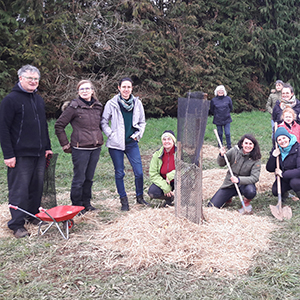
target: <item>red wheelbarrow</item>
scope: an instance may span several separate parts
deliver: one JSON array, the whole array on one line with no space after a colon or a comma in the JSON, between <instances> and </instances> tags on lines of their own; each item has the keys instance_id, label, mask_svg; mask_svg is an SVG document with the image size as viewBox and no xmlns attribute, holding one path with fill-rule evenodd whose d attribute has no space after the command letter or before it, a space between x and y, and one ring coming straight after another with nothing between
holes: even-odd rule
<instances>
[{"instance_id":1,"label":"red wheelbarrow","mask_svg":"<svg viewBox=\"0 0 300 300\"><path fill-rule=\"evenodd\" d=\"M28 212L17 206L9 204L8 207L17 210L19 210L39 220L39 224L38 235L43 235L54 225L55 225L63 237L65 239L69 239L69 230L73 227L74 223L72 218L85 208L82 206L69 206L67 205L57 206L47 210L41 207L39 208L40 212L34 215ZM43 231L41 227L45 224L44 222L50 222L47 227ZM61 229L58 222L62 222L62 229ZM64 235L63 229L66 233Z\"/></svg>"}]
</instances>

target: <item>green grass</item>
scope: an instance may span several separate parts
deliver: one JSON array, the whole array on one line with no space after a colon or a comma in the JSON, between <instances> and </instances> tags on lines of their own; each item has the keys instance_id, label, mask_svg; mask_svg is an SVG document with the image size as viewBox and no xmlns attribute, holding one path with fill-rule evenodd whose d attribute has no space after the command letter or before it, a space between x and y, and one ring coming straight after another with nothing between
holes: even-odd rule
<instances>
[{"instance_id":1,"label":"green grass","mask_svg":"<svg viewBox=\"0 0 300 300\"><path fill-rule=\"evenodd\" d=\"M222 299L226 300L275 299L300 299L300 245L299 241L300 227L300 203L288 200L287 204L293 208L293 218L288 221L280 222L273 218L268 205L277 201L269 192L257 196L253 201L253 206L257 215L270 217L281 229L273 233L271 246L268 251L259 253L254 259L248 274L231 278L208 273L197 277L187 268L181 268L175 265L161 264L134 272L123 268L108 270L101 266L101 259L93 254L93 248L88 252L80 251L81 248L88 246L88 240L73 247L72 252L60 236L49 234L49 238L19 240L12 238L1 238L0 249L0 299L139 299L143 300L164 299ZM258 112L234 114L231 127L232 139L234 145L244 133L253 133L259 141L262 152L263 162L266 162L271 146L271 133L270 114ZM161 134L166 129L176 130L177 122L175 118L164 118L160 119L148 119L144 136L140 143L141 154L145 159L145 170L153 151L159 147ZM54 133L54 120L48 123L54 153L59 153L56 171L56 185L58 193L69 191L72 177L72 167L71 156L62 152ZM107 149L103 146L94 181L94 191L115 191L113 168ZM1 203L7 202L6 168L2 162L0 169L0 188L2 196ZM216 139L213 133L214 126L209 116L204 142L216 145ZM103 224L119 217L120 213L100 211L98 217ZM133 175L127 163L126 187L128 191L134 191ZM74 232L89 231L91 236L94 229L90 223L79 223ZM145 191L150 184L147 171L145 173ZM204 163L206 168L215 167L213 162ZM237 202L231 209L240 208ZM106 193L101 193L100 197L105 199ZM2 153L0 159L3 160Z\"/></svg>"}]
</instances>

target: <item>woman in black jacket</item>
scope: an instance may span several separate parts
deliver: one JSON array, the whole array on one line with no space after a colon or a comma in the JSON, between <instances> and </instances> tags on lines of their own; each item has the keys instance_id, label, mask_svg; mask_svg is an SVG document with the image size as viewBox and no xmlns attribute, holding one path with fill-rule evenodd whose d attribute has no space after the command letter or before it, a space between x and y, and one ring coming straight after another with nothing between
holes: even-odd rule
<instances>
[{"instance_id":1,"label":"woman in black jacket","mask_svg":"<svg viewBox=\"0 0 300 300\"><path fill-rule=\"evenodd\" d=\"M216 88L214 92L215 96L211 101L210 106L210 114L214 115L213 122L217 127L217 131L221 141L223 144L223 126L224 128L227 146L228 149L232 148L231 147L230 124L232 121L230 113L233 109L231 97L227 96L226 88L222 85L221 85Z\"/></svg>"},{"instance_id":2,"label":"woman in black jacket","mask_svg":"<svg viewBox=\"0 0 300 300\"><path fill-rule=\"evenodd\" d=\"M267 171L272 172L281 177L281 191L282 195L283 195L290 190L292 190L296 193L299 198L300 194L300 145L297 141L296 137L288 132L284 127L279 127L275 133L275 139L278 143L279 149L272 149L269 159L266 166ZM272 187L272 192L274 196L278 196L277 185L277 178ZM276 168L276 157L279 156L279 164L280 168Z\"/></svg>"}]
</instances>

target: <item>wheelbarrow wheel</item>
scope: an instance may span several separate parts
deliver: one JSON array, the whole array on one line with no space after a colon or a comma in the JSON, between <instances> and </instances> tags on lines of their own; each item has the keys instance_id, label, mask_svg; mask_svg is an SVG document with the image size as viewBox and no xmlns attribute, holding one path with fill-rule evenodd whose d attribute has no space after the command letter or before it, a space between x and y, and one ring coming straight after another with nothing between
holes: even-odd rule
<instances>
[{"instance_id":1,"label":"wheelbarrow wheel","mask_svg":"<svg viewBox=\"0 0 300 300\"><path fill-rule=\"evenodd\" d=\"M70 230L74 225L74 223L73 219L71 219L64 222L64 225L65 229L67 225Z\"/></svg>"}]
</instances>

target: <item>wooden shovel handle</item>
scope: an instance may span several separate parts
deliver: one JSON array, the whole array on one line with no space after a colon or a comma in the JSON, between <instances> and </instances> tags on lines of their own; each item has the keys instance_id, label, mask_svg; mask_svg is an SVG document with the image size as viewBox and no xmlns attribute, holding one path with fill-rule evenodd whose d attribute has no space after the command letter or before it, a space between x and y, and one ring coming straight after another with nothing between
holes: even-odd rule
<instances>
[{"instance_id":1,"label":"wooden shovel handle","mask_svg":"<svg viewBox=\"0 0 300 300\"><path fill-rule=\"evenodd\" d=\"M245 204L239 188L237 184L235 182L234 185L238 194L239 197L242 205L244 209L245 211L246 209ZM231 168L230 164L226 155L227 154L224 154L224 158L226 162L228 169L231 175L232 178L234 175ZM214 129L214 132L218 141L218 143L221 149L223 147L222 143L220 139L216 129Z\"/></svg>"},{"instance_id":2,"label":"wooden shovel handle","mask_svg":"<svg viewBox=\"0 0 300 300\"><path fill-rule=\"evenodd\" d=\"M277 175L277 190L278 194L282 195L281 194L281 180L279 175ZM280 169L279 156L279 154L276 158L276 168L279 169ZM275 149L276 149L280 148L278 146L277 140L275 140ZM277 122L276 121L274 127L276 133L278 126Z\"/></svg>"}]
</instances>

